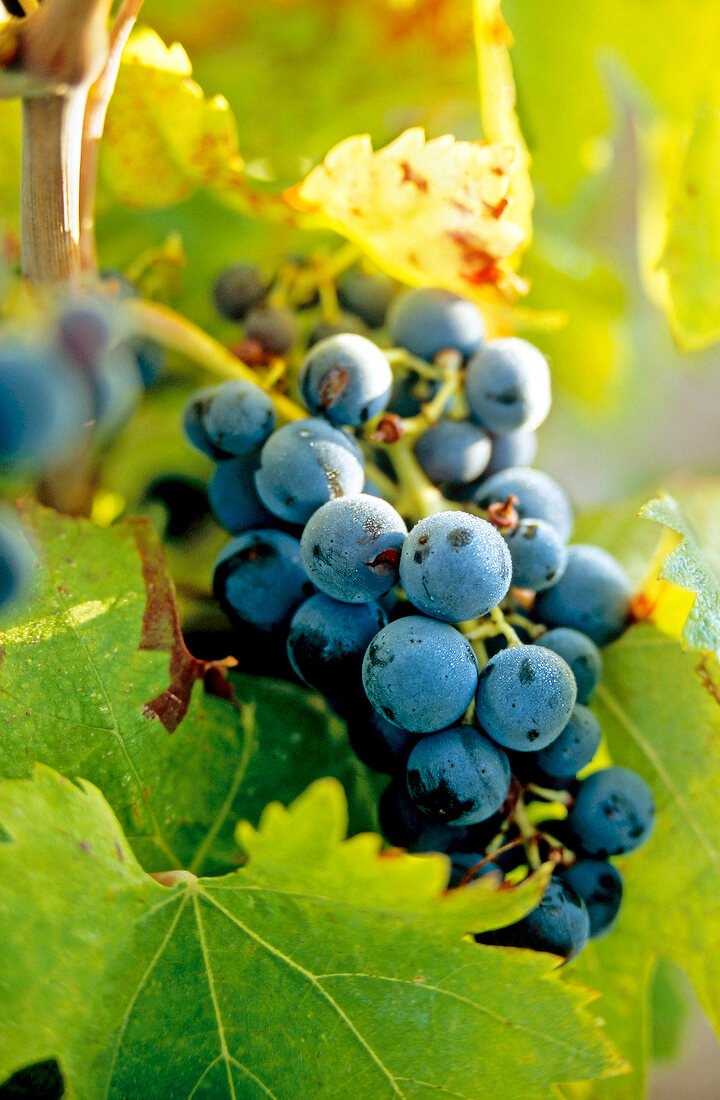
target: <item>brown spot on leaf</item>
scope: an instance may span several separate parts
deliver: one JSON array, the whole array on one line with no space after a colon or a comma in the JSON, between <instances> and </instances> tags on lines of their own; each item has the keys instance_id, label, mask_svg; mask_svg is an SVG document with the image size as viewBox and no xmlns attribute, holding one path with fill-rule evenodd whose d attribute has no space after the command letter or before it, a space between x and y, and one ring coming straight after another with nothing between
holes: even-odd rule
<instances>
[{"instance_id":1,"label":"brown spot on leaf","mask_svg":"<svg viewBox=\"0 0 720 1100\"><path fill-rule=\"evenodd\" d=\"M408 161L402 161L400 164L403 174L402 183L409 182L416 186L421 193L427 193L429 188L428 180L418 173Z\"/></svg>"},{"instance_id":2,"label":"brown spot on leaf","mask_svg":"<svg viewBox=\"0 0 720 1100\"><path fill-rule=\"evenodd\" d=\"M483 199L483 204L486 209L494 219L498 219L501 217L508 205L509 200L507 198L503 198L494 204L489 203Z\"/></svg>"},{"instance_id":3,"label":"brown spot on leaf","mask_svg":"<svg viewBox=\"0 0 720 1100\"><path fill-rule=\"evenodd\" d=\"M162 550L146 520L134 518L127 521L132 528L141 560L147 597L140 646L142 650L169 652L169 686L145 705L145 710L156 715L170 734L175 731L187 712L193 687L196 681L203 680L207 691L226 699L233 699L232 688L227 679L227 670L238 663L233 656L217 661L200 660L190 655L183 638L172 583L167 573Z\"/></svg>"},{"instance_id":4,"label":"brown spot on leaf","mask_svg":"<svg viewBox=\"0 0 720 1100\"><path fill-rule=\"evenodd\" d=\"M703 686L709 693L716 703L720 704L720 686L713 677L712 673L709 666L709 662L714 659L709 654L705 654L701 658L695 670L700 679Z\"/></svg>"}]
</instances>

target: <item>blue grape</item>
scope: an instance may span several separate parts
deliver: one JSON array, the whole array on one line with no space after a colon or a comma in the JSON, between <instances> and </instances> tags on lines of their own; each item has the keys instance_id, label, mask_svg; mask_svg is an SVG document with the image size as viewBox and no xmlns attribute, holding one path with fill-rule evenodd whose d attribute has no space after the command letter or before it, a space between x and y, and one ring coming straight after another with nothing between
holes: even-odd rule
<instances>
[{"instance_id":1,"label":"blue grape","mask_svg":"<svg viewBox=\"0 0 720 1100\"><path fill-rule=\"evenodd\" d=\"M310 411L322 415L336 426L359 426L379 414L387 404L392 390L392 373L385 355L372 341L352 332L328 337L316 344L307 355L301 367L298 383L303 399Z\"/></svg>"},{"instance_id":2,"label":"blue grape","mask_svg":"<svg viewBox=\"0 0 720 1100\"><path fill-rule=\"evenodd\" d=\"M113 439L130 418L136 409L143 390L142 380L135 357L123 346L110 351L99 363L95 375L96 427L97 438L100 443L106 443Z\"/></svg>"},{"instance_id":3,"label":"blue grape","mask_svg":"<svg viewBox=\"0 0 720 1100\"><path fill-rule=\"evenodd\" d=\"M380 826L385 837L392 844L406 849L412 852L448 852L466 836L468 831L462 827L433 822L418 810L410 798L404 776L392 779L380 798L379 809Z\"/></svg>"},{"instance_id":4,"label":"blue grape","mask_svg":"<svg viewBox=\"0 0 720 1100\"><path fill-rule=\"evenodd\" d=\"M236 379L215 387L201 390L192 397L185 410L185 429L191 441L212 458L232 457L249 454L259 449L269 437L275 427L276 416L273 404L268 395L252 382Z\"/></svg>"},{"instance_id":5,"label":"blue grape","mask_svg":"<svg viewBox=\"0 0 720 1100\"><path fill-rule=\"evenodd\" d=\"M508 591L511 580L511 560L505 542L494 527L485 521L466 512L444 511L427 517L413 527L404 544L400 561L400 577L402 585L410 601L424 613L447 622L461 622L482 616L499 604Z\"/></svg>"},{"instance_id":6,"label":"blue grape","mask_svg":"<svg viewBox=\"0 0 720 1100\"><path fill-rule=\"evenodd\" d=\"M241 456L219 461L209 485L208 495L212 510L219 524L235 535L252 528L271 527L276 521L276 517L266 509L258 495L255 484L256 459L251 456Z\"/></svg>"},{"instance_id":7,"label":"blue grape","mask_svg":"<svg viewBox=\"0 0 720 1100\"><path fill-rule=\"evenodd\" d=\"M439 288L416 288L407 291L396 298L389 309L388 322L392 341L418 357L431 362L440 351L447 349L456 349L465 357L472 355L481 345L485 334L485 326L481 312L475 304L450 291Z\"/></svg>"},{"instance_id":8,"label":"blue grape","mask_svg":"<svg viewBox=\"0 0 720 1100\"><path fill-rule=\"evenodd\" d=\"M134 355L143 386L148 389L164 374L167 367L167 359L166 352L164 347L149 339L141 337L134 337L124 343L124 347Z\"/></svg>"},{"instance_id":9,"label":"blue grape","mask_svg":"<svg viewBox=\"0 0 720 1100\"><path fill-rule=\"evenodd\" d=\"M590 855L605 858L634 850L648 839L654 824L655 808L652 793L644 779L636 773L623 767L609 767L593 773L581 782L574 804L567 817L567 826L582 851Z\"/></svg>"},{"instance_id":10,"label":"blue grape","mask_svg":"<svg viewBox=\"0 0 720 1100\"><path fill-rule=\"evenodd\" d=\"M93 414L94 401L90 389L78 371L69 366L59 353L43 345L7 341L0 350L0 465L39 468L60 460L77 444Z\"/></svg>"},{"instance_id":11,"label":"blue grape","mask_svg":"<svg viewBox=\"0 0 720 1100\"><path fill-rule=\"evenodd\" d=\"M593 859L581 859L571 866L562 868L556 872L557 877L570 885L584 902L588 912L590 927L590 937L595 938L610 930L616 921L621 904L623 891L623 882L621 874L613 865L606 861Z\"/></svg>"},{"instance_id":12,"label":"blue grape","mask_svg":"<svg viewBox=\"0 0 720 1100\"><path fill-rule=\"evenodd\" d=\"M477 683L477 662L471 646L459 632L447 624L417 616L409 616L392 622L381 630L369 645L363 664L363 681L366 693L372 705L390 721L412 732L428 733L451 726L461 718L472 700Z\"/></svg>"},{"instance_id":13,"label":"blue grape","mask_svg":"<svg viewBox=\"0 0 720 1100\"><path fill-rule=\"evenodd\" d=\"M387 409L400 417L409 418L418 414L424 404L428 403L437 393L440 387L441 382L420 376L415 371L398 370L394 377L392 390Z\"/></svg>"},{"instance_id":14,"label":"blue grape","mask_svg":"<svg viewBox=\"0 0 720 1100\"><path fill-rule=\"evenodd\" d=\"M319 589L338 600L350 603L362 603L376 599L389 591L397 582L400 553L407 534L406 526L400 515L385 501L369 495L360 494L330 501L315 511L306 524L301 540L302 561L308 574Z\"/></svg>"},{"instance_id":15,"label":"blue grape","mask_svg":"<svg viewBox=\"0 0 720 1100\"><path fill-rule=\"evenodd\" d=\"M299 329L294 316L290 310L284 308L268 307L255 307L248 313L245 325L245 339L258 342L266 353L273 356L284 356L299 339Z\"/></svg>"},{"instance_id":16,"label":"blue grape","mask_svg":"<svg viewBox=\"0 0 720 1100\"><path fill-rule=\"evenodd\" d=\"M57 321L57 345L73 362L86 369L94 369L109 350L113 334L113 328L107 304L92 298L76 298L68 301L62 308Z\"/></svg>"},{"instance_id":17,"label":"blue grape","mask_svg":"<svg viewBox=\"0 0 720 1100\"><path fill-rule=\"evenodd\" d=\"M567 549L556 528L544 520L536 519L522 519L504 535L512 561L512 583L516 586L538 592L548 588L557 583L561 577L565 568L567 557Z\"/></svg>"},{"instance_id":18,"label":"blue grape","mask_svg":"<svg viewBox=\"0 0 720 1100\"><path fill-rule=\"evenodd\" d=\"M601 677L602 671L602 659L598 647L587 635L567 627L559 627L549 631L540 638L536 644L554 651L568 663L575 677L578 691L577 700L582 704L588 703Z\"/></svg>"},{"instance_id":19,"label":"blue grape","mask_svg":"<svg viewBox=\"0 0 720 1100\"><path fill-rule=\"evenodd\" d=\"M546 359L538 349L526 341L518 338L503 338L489 341L469 360L465 383L465 394L472 418L488 430L497 434L536 429L547 417L551 404L550 372Z\"/></svg>"},{"instance_id":20,"label":"blue grape","mask_svg":"<svg viewBox=\"0 0 720 1100\"><path fill-rule=\"evenodd\" d=\"M601 729L598 721L594 714L585 706L576 704L567 724L558 737L549 745L535 754L535 760L545 774L557 780L572 778L592 761L599 747L601 739Z\"/></svg>"},{"instance_id":21,"label":"blue grape","mask_svg":"<svg viewBox=\"0 0 720 1100\"><path fill-rule=\"evenodd\" d=\"M273 433L263 447L261 454L261 466L255 477L258 494L265 505L274 515L291 523L304 524L321 505L338 497L361 494L364 481L364 466L360 449L350 434L333 427L321 418L307 418L286 425Z\"/></svg>"},{"instance_id":22,"label":"blue grape","mask_svg":"<svg viewBox=\"0 0 720 1100\"><path fill-rule=\"evenodd\" d=\"M246 531L230 542L216 559L212 586L216 597L231 620L247 624L263 632L272 632L286 627L298 606L313 593L314 589L302 566L298 540L283 532L271 529Z\"/></svg>"},{"instance_id":23,"label":"blue grape","mask_svg":"<svg viewBox=\"0 0 720 1100\"><path fill-rule=\"evenodd\" d=\"M487 477L500 471L512 467L526 467L531 466L535 459L537 452L537 437L535 432L521 429L501 435L491 435L492 447L490 459L485 472Z\"/></svg>"},{"instance_id":24,"label":"blue grape","mask_svg":"<svg viewBox=\"0 0 720 1100\"><path fill-rule=\"evenodd\" d=\"M30 545L20 529L16 519L7 509L0 509L0 612L3 612L22 596L30 583L34 562L34 557Z\"/></svg>"},{"instance_id":25,"label":"blue grape","mask_svg":"<svg viewBox=\"0 0 720 1100\"><path fill-rule=\"evenodd\" d=\"M376 603L353 605L336 601L319 592L306 600L296 611L291 621L287 644L288 657L295 672L308 685L331 699L348 695L359 697L362 691L362 661L367 647L374 636L388 621L383 609Z\"/></svg>"},{"instance_id":26,"label":"blue grape","mask_svg":"<svg viewBox=\"0 0 720 1100\"><path fill-rule=\"evenodd\" d=\"M476 716L481 727L491 738L503 747L517 751L537 751L549 745L559 736L569 720L576 700L576 684L569 666L552 651L529 645L518 645L503 650L490 659L481 672L476 695Z\"/></svg>"},{"instance_id":27,"label":"blue grape","mask_svg":"<svg viewBox=\"0 0 720 1100\"><path fill-rule=\"evenodd\" d=\"M506 800L510 788L511 772L507 755L487 738L469 726L456 726L421 738L410 753L407 766L407 783L411 798L421 811L434 820L471 826L485 820L497 812Z\"/></svg>"},{"instance_id":28,"label":"blue grape","mask_svg":"<svg viewBox=\"0 0 720 1100\"><path fill-rule=\"evenodd\" d=\"M354 712L347 718L348 737L351 747L362 763L376 771L390 775L405 774L408 755L418 739L420 735L403 729L387 720L366 701L365 707L353 707Z\"/></svg>"},{"instance_id":29,"label":"blue grape","mask_svg":"<svg viewBox=\"0 0 720 1100\"><path fill-rule=\"evenodd\" d=\"M213 301L218 312L224 319L237 322L243 319L252 308L260 304L265 298L267 291L258 269L252 264L244 263L230 266L220 273L214 283L212 290Z\"/></svg>"},{"instance_id":30,"label":"blue grape","mask_svg":"<svg viewBox=\"0 0 720 1100\"><path fill-rule=\"evenodd\" d=\"M568 883L552 877L539 905L519 921L506 927L485 932L475 936L477 942L488 945L522 947L557 955L567 960L576 957L586 944L590 933L589 915L583 901Z\"/></svg>"},{"instance_id":31,"label":"blue grape","mask_svg":"<svg viewBox=\"0 0 720 1100\"><path fill-rule=\"evenodd\" d=\"M554 526L564 541L569 539L573 524L572 508L565 492L548 474L530 467L511 467L493 475L482 482L474 496L475 501L483 508L494 502L504 502L512 494L518 498L517 511L520 518L542 519Z\"/></svg>"},{"instance_id":32,"label":"blue grape","mask_svg":"<svg viewBox=\"0 0 720 1100\"><path fill-rule=\"evenodd\" d=\"M389 307L396 291L396 285L392 279L382 273L370 274L359 268L353 268L344 274L340 280L337 289L338 299L343 307L360 317L370 328L377 329L384 325Z\"/></svg>"},{"instance_id":33,"label":"blue grape","mask_svg":"<svg viewBox=\"0 0 720 1100\"><path fill-rule=\"evenodd\" d=\"M360 318L348 313L340 313L331 321L320 321L313 328L307 338L307 347L311 348L327 338L343 334L353 334L366 336L368 331L366 326Z\"/></svg>"},{"instance_id":34,"label":"blue grape","mask_svg":"<svg viewBox=\"0 0 720 1100\"><path fill-rule=\"evenodd\" d=\"M565 572L557 585L537 597L535 611L540 620L552 627L559 626L569 627L584 633L601 648L620 636L627 625L631 587L623 568L613 556L596 546L578 544L569 547Z\"/></svg>"},{"instance_id":35,"label":"blue grape","mask_svg":"<svg viewBox=\"0 0 720 1100\"><path fill-rule=\"evenodd\" d=\"M477 479L485 469L490 458L491 442L486 432L468 421L441 420L424 432L415 445L415 453L419 463L431 480L437 483L463 484Z\"/></svg>"},{"instance_id":36,"label":"blue grape","mask_svg":"<svg viewBox=\"0 0 720 1100\"><path fill-rule=\"evenodd\" d=\"M500 866L493 861L486 861L486 857L482 853L474 852L458 852L454 851L450 854L451 862L451 869L448 887L453 888L458 888L466 878L468 883L490 874L494 875L499 883L503 880L504 874Z\"/></svg>"}]
</instances>

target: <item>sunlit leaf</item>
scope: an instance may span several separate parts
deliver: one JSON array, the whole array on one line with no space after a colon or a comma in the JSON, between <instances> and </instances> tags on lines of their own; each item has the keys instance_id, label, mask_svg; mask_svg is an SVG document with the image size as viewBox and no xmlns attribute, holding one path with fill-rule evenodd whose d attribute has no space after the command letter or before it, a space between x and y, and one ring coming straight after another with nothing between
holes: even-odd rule
<instances>
[{"instance_id":1,"label":"sunlit leaf","mask_svg":"<svg viewBox=\"0 0 720 1100\"><path fill-rule=\"evenodd\" d=\"M524 233L506 209L509 176L515 154L513 147L458 141L449 136L427 141L421 129L411 129L382 150L374 151L368 136L351 137L336 146L302 184L288 192L288 202L357 243L381 266L405 282L443 285L468 295L486 285L510 286L514 279L505 262L523 242Z\"/></svg>"},{"instance_id":2,"label":"sunlit leaf","mask_svg":"<svg viewBox=\"0 0 720 1100\"><path fill-rule=\"evenodd\" d=\"M32 778L0 785L0 823L8 839L0 845L0 937L14 964L0 975L0 1079L32 1061L55 1057L66 1081L66 1096L87 1100L101 1096L138 1100L151 1096L263 1097L412 1098L442 1093L480 1100L542 1100L554 1081L597 1077L622 1068L586 1005L592 994L560 980L551 956L480 947L459 937L471 911L478 926L496 891L479 883L467 890L462 920L439 890L441 857L378 856L377 842L365 836L345 842L345 808L341 788L332 780L319 781L287 811L270 807L257 833L244 832L251 855L247 868L218 879L197 879L183 871L154 881L143 873L101 793L87 782L77 786L40 766ZM291 869L281 858L287 845L295 853Z\"/></svg>"}]
</instances>

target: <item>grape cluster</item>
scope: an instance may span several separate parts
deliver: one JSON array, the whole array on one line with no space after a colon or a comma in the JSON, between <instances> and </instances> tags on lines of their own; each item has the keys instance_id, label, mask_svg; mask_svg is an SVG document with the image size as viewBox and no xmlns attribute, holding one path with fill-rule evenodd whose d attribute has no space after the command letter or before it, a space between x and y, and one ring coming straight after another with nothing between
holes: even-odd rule
<instances>
[{"instance_id":1,"label":"grape cluster","mask_svg":"<svg viewBox=\"0 0 720 1100\"><path fill-rule=\"evenodd\" d=\"M416 852L439 851L449 855L451 888L488 874L514 883L546 859L556 866L540 906L514 925L477 936L484 943L517 945L573 957L591 937L610 929L620 906L623 879L609 860L641 845L652 831L653 799L643 779L623 767L590 768L601 742L600 725L588 705L602 672L601 648L621 635L629 619L630 584L618 562L599 547L569 543L574 519L568 496L550 476L532 467L536 430L550 411L550 371L541 351L522 339L486 339L482 315L474 304L446 290L424 287L391 297L367 275L349 281L345 302L386 326L393 349L385 351L351 325L309 342L290 383L309 415L279 426L269 393L249 381L228 382L193 396L184 413L189 440L218 462L209 494L217 519L235 536L217 559L213 591L247 648L262 635L282 638L296 677L322 694L346 721L351 745L364 764L391 777L379 804L381 826L388 841ZM227 317L250 319L266 293L257 274L244 266L222 276L214 288L217 304Z\"/></svg>"}]
</instances>

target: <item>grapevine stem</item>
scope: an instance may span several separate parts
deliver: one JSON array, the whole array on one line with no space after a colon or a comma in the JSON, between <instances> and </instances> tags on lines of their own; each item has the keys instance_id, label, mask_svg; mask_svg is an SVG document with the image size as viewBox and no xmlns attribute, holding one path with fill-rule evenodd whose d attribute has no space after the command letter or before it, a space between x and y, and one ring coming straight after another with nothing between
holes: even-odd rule
<instances>
[{"instance_id":1,"label":"grapevine stem","mask_svg":"<svg viewBox=\"0 0 720 1100\"><path fill-rule=\"evenodd\" d=\"M164 305L137 300L123 303L135 334L145 336L197 363L213 374L224 379L244 379L258 385L262 384L255 372L217 341L191 322ZM304 418L308 415L301 407L283 394L270 393L279 418L285 422Z\"/></svg>"},{"instance_id":2,"label":"grapevine stem","mask_svg":"<svg viewBox=\"0 0 720 1100\"><path fill-rule=\"evenodd\" d=\"M387 448L387 453L393 464L401 490L397 505L400 512L411 517L414 522L440 511L449 509L457 506L445 500L441 493L427 478L415 458L412 448L412 441L404 437Z\"/></svg>"},{"instance_id":3,"label":"grapevine stem","mask_svg":"<svg viewBox=\"0 0 720 1100\"><path fill-rule=\"evenodd\" d=\"M442 369L432 365L426 361L414 356L403 348L392 348L384 350L384 353L391 367L396 366L404 369L408 372L413 371L421 377L430 380L437 381L443 377Z\"/></svg>"},{"instance_id":4,"label":"grapevine stem","mask_svg":"<svg viewBox=\"0 0 720 1100\"><path fill-rule=\"evenodd\" d=\"M518 646L523 644L515 631L506 618L500 607L496 607L490 613L490 618L496 629L495 633L500 633L506 638L509 647Z\"/></svg>"},{"instance_id":5,"label":"grapevine stem","mask_svg":"<svg viewBox=\"0 0 720 1100\"><path fill-rule=\"evenodd\" d=\"M378 487L387 501L392 504L396 504L400 490L398 485L389 477L374 463L366 460L366 472L369 477Z\"/></svg>"},{"instance_id":6,"label":"grapevine stem","mask_svg":"<svg viewBox=\"0 0 720 1100\"><path fill-rule=\"evenodd\" d=\"M568 808L573 802L572 796L566 791L549 789L530 782L527 786L527 790L536 795L550 802L556 802Z\"/></svg>"}]
</instances>

